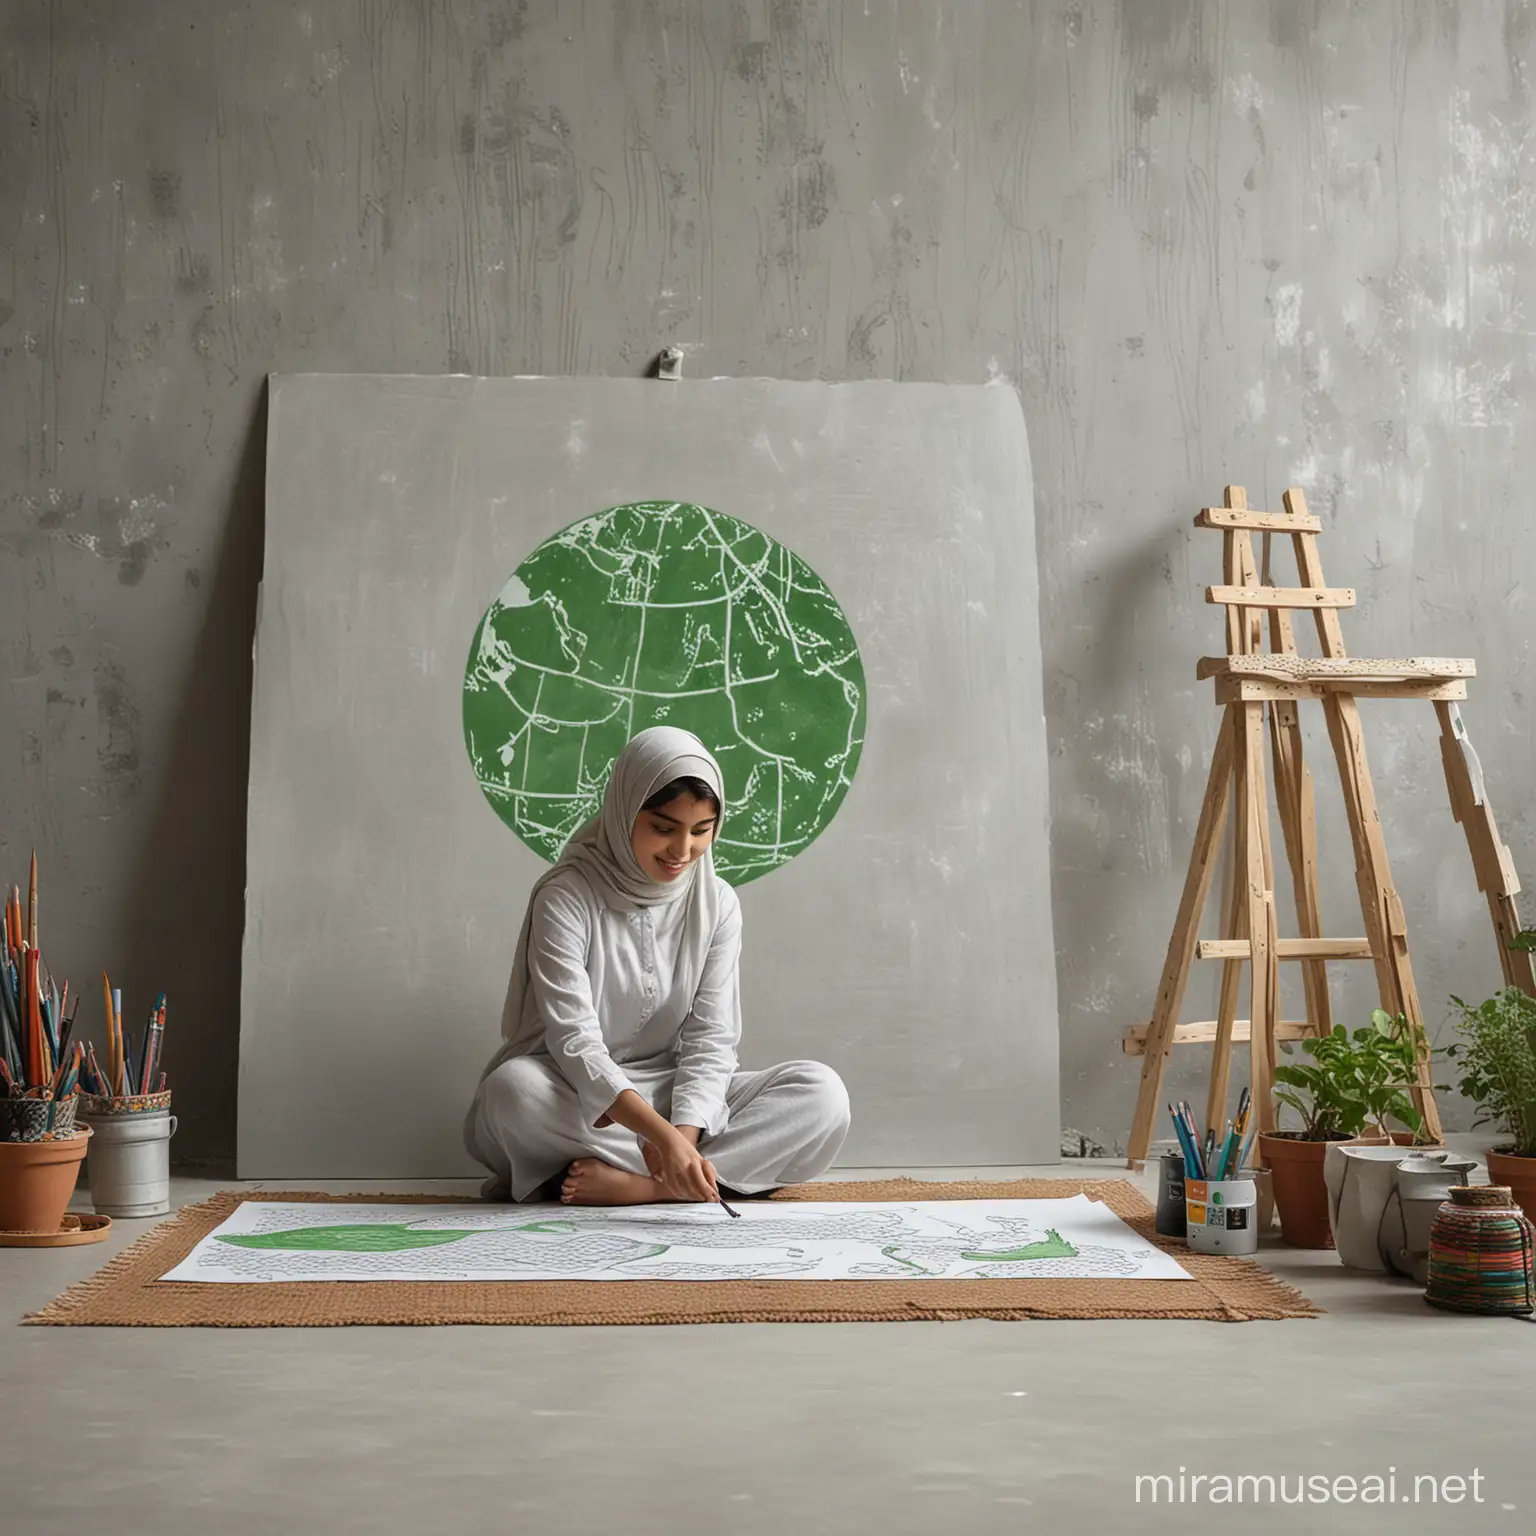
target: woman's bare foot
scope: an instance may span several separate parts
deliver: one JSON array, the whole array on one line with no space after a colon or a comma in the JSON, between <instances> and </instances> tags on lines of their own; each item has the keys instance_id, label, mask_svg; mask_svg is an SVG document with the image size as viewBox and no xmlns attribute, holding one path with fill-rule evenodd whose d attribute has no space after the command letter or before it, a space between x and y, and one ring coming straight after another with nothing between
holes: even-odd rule
<instances>
[{"instance_id":1,"label":"woman's bare foot","mask_svg":"<svg viewBox=\"0 0 1536 1536\"><path fill-rule=\"evenodd\" d=\"M572 1161L561 1185L561 1202L578 1205L613 1206L661 1202L667 1198L658 1184L651 1177L634 1174L593 1158L585 1158Z\"/></svg>"}]
</instances>

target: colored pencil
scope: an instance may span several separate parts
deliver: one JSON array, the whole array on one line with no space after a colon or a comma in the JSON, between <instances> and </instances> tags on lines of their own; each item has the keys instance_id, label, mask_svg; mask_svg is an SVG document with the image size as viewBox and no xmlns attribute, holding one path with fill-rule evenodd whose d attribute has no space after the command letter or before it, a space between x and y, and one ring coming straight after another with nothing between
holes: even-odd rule
<instances>
[{"instance_id":1,"label":"colored pencil","mask_svg":"<svg viewBox=\"0 0 1536 1536\"><path fill-rule=\"evenodd\" d=\"M121 988L113 988L113 1010L117 1040L117 1071L114 1080L114 1094L127 1097L131 1092L130 1080L131 1068L128 1034L123 1024Z\"/></svg>"},{"instance_id":2,"label":"colored pencil","mask_svg":"<svg viewBox=\"0 0 1536 1536\"><path fill-rule=\"evenodd\" d=\"M73 1091L84 1053L82 1048L78 1043L69 1057L62 1061L52 1081L52 1092L55 1100L65 1098Z\"/></svg>"},{"instance_id":3,"label":"colored pencil","mask_svg":"<svg viewBox=\"0 0 1536 1536\"><path fill-rule=\"evenodd\" d=\"M103 970L102 977L105 1019L107 1031L107 1051L108 1055L107 1070L109 1080L115 1076L116 1066L114 1018L112 1004L112 992L108 975Z\"/></svg>"},{"instance_id":4,"label":"colored pencil","mask_svg":"<svg viewBox=\"0 0 1536 1536\"><path fill-rule=\"evenodd\" d=\"M1169 1108L1185 1159L1187 1177L1193 1178L1198 1176L1195 1156L1183 1118L1181 1110L1170 1103Z\"/></svg>"},{"instance_id":5,"label":"colored pencil","mask_svg":"<svg viewBox=\"0 0 1536 1536\"><path fill-rule=\"evenodd\" d=\"M1180 1153L1184 1160L1186 1177L1188 1173L1188 1153L1184 1143L1182 1128L1174 1111L1172 1103L1168 1102L1166 1107L1173 1124Z\"/></svg>"},{"instance_id":6,"label":"colored pencil","mask_svg":"<svg viewBox=\"0 0 1536 1536\"><path fill-rule=\"evenodd\" d=\"M1184 1159L1186 1176L1192 1178L1198 1177L1194 1152L1180 1112L1170 1103L1167 1107L1172 1120Z\"/></svg>"},{"instance_id":7,"label":"colored pencil","mask_svg":"<svg viewBox=\"0 0 1536 1536\"><path fill-rule=\"evenodd\" d=\"M123 1082L125 1067L125 1047L126 1043L121 1014L121 990L113 987L112 994L113 1061L112 1066L111 1091L114 1096L120 1096L124 1093Z\"/></svg>"},{"instance_id":8,"label":"colored pencil","mask_svg":"<svg viewBox=\"0 0 1536 1536\"><path fill-rule=\"evenodd\" d=\"M24 1054L24 1033L19 1005L19 988L14 967L7 955L0 963L0 1036L3 1040L3 1055L10 1069L17 1075L21 1073ZM7 913L10 900L7 896Z\"/></svg>"},{"instance_id":9,"label":"colored pencil","mask_svg":"<svg viewBox=\"0 0 1536 1536\"><path fill-rule=\"evenodd\" d=\"M44 1047L41 1018L37 988L36 952L28 948L23 950L22 1004L25 1010L26 1030L26 1076L29 1085L40 1083L43 1079Z\"/></svg>"},{"instance_id":10,"label":"colored pencil","mask_svg":"<svg viewBox=\"0 0 1536 1536\"><path fill-rule=\"evenodd\" d=\"M151 1012L142 1054L140 1093L150 1094L156 1068L162 1051L165 1009L164 1004L164 994L162 993L155 1009Z\"/></svg>"},{"instance_id":11,"label":"colored pencil","mask_svg":"<svg viewBox=\"0 0 1536 1536\"><path fill-rule=\"evenodd\" d=\"M1201 1152L1201 1140L1191 1111L1186 1101L1181 1101L1178 1108L1183 1120L1187 1137L1192 1150L1194 1166L1194 1178L1203 1179L1207 1177L1206 1165Z\"/></svg>"},{"instance_id":12,"label":"colored pencil","mask_svg":"<svg viewBox=\"0 0 1536 1536\"><path fill-rule=\"evenodd\" d=\"M29 943L35 951L38 946L38 869L36 852L34 848L31 855L28 918L28 927Z\"/></svg>"},{"instance_id":13,"label":"colored pencil","mask_svg":"<svg viewBox=\"0 0 1536 1536\"><path fill-rule=\"evenodd\" d=\"M72 1033L79 1004L78 994L75 999L75 1009L63 1018L60 1029L60 1050L61 1054L68 1044ZM61 1001L61 1011L67 1004L69 997L69 984L66 982Z\"/></svg>"},{"instance_id":14,"label":"colored pencil","mask_svg":"<svg viewBox=\"0 0 1536 1536\"><path fill-rule=\"evenodd\" d=\"M50 1057L56 1061L60 1055L58 1033L61 1026L59 1011L59 996L47 971L46 965L39 953L40 993L39 1003L44 1029L44 1035Z\"/></svg>"},{"instance_id":15,"label":"colored pencil","mask_svg":"<svg viewBox=\"0 0 1536 1536\"><path fill-rule=\"evenodd\" d=\"M139 1071L137 1093L149 1094L153 1071L153 1058L157 1036L159 1013L161 1004L158 1000L156 1005L149 1011L142 1036L139 1060Z\"/></svg>"},{"instance_id":16,"label":"colored pencil","mask_svg":"<svg viewBox=\"0 0 1536 1536\"><path fill-rule=\"evenodd\" d=\"M1221 1152L1218 1160L1216 1178L1221 1179L1226 1178L1231 1164L1231 1158L1237 1144L1233 1122L1228 1119L1222 1141Z\"/></svg>"}]
</instances>

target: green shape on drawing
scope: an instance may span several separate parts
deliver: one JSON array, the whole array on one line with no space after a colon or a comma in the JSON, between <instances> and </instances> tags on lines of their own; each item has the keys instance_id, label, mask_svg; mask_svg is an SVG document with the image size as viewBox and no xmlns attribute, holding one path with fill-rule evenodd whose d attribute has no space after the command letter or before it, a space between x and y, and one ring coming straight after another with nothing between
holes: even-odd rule
<instances>
[{"instance_id":1,"label":"green shape on drawing","mask_svg":"<svg viewBox=\"0 0 1536 1536\"><path fill-rule=\"evenodd\" d=\"M1077 1249L1063 1238L1055 1229L1048 1229L1046 1239L1009 1250L995 1251L966 1251L961 1256L967 1260L989 1262L1009 1262L1077 1256Z\"/></svg>"},{"instance_id":2,"label":"green shape on drawing","mask_svg":"<svg viewBox=\"0 0 1536 1536\"><path fill-rule=\"evenodd\" d=\"M350 1252L390 1252L444 1245L480 1234L472 1230L422 1230L403 1224L380 1223L306 1227L265 1233L218 1236L217 1240L230 1245L256 1249L301 1250Z\"/></svg>"},{"instance_id":3,"label":"green shape on drawing","mask_svg":"<svg viewBox=\"0 0 1536 1536\"><path fill-rule=\"evenodd\" d=\"M929 1274L933 1272L914 1262L901 1256L897 1251L897 1244L881 1247L881 1253L886 1257L920 1274Z\"/></svg>"},{"instance_id":4,"label":"green shape on drawing","mask_svg":"<svg viewBox=\"0 0 1536 1536\"><path fill-rule=\"evenodd\" d=\"M866 684L859 651L847 619L823 581L800 557L749 524L701 506L657 501L615 506L579 521L539 545L517 568L475 629L461 698L465 741L481 790L502 820L533 850L553 862L574 830L596 813L617 756L634 733L660 723L692 730L712 749L724 773L729 813L715 849L717 870L737 886L768 873L803 851L829 824L852 784L865 738Z\"/></svg>"}]
</instances>

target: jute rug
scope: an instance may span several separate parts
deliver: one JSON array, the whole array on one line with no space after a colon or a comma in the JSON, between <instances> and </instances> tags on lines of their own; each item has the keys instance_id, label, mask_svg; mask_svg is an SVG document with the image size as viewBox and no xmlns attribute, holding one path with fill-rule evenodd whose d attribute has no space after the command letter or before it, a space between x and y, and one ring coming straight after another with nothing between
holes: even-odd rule
<instances>
[{"instance_id":1,"label":"jute rug","mask_svg":"<svg viewBox=\"0 0 1536 1536\"><path fill-rule=\"evenodd\" d=\"M988 1280L816 1281L638 1281L319 1282L216 1285L157 1281L244 1201L333 1202L378 1199L394 1204L419 1202L409 1197L280 1192L221 1192L155 1227L91 1278L65 1292L26 1321L54 1325L266 1327L480 1324L602 1325L725 1322L820 1322L1132 1318L1205 1319L1232 1322L1316 1316L1321 1310L1252 1261L1197 1254L1155 1234L1152 1206L1127 1180L1056 1179L944 1183L904 1180L815 1183L777 1192L774 1200L865 1201L1061 1198L1080 1192L1103 1202L1142 1236L1176 1256L1192 1281L1036 1278ZM466 1203L450 1197L421 1196L420 1204Z\"/></svg>"}]
</instances>

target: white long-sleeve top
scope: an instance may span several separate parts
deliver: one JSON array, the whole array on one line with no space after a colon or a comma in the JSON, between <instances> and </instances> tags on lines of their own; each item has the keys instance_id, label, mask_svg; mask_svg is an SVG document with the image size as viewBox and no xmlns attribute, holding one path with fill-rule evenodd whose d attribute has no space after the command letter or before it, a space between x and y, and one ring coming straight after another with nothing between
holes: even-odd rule
<instances>
[{"instance_id":1,"label":"white long-sleeve top","mask_svg":"<svg viewBox=\"0 0 1536 1536\"><path fill-rule=\"evenodd\" d=\"M690 991L676 973L683 902L618 912L599 901L579 871L557 872L536 894L531 912L528 951L529 986L520 1027L502 1057L544 1050L577 1093L589 1125L595 1123L630 1084L624 1066L676 1064L671 1111L672 1123L699 1125L707 1136L718 1134L726 1125L725 1093L736 1066L741 1029L739 970L742 925L739 898L719 877L719 919L697 986Z\"/></svg>"}]
</instances>

